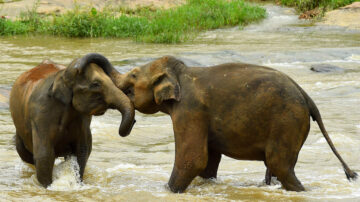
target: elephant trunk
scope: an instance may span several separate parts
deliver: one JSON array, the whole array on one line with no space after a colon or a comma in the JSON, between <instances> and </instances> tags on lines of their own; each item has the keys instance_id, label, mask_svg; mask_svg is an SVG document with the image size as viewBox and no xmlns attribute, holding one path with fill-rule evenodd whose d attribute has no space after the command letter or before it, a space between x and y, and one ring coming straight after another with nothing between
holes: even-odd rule
<instances>
[{"instance_id":1,"label":"elephant trunk","mask_svg":"<svg viewBox=\"0 0 360 202\"><path fill-rule=\"evenodd\" d=\"M135 123L136 122L134 118L135 116L135 112L133 104L125 94L119 89L115 87L114 88L114 89L109 92L111 94L109 94L107 102L109 103L115 108L121 112L122 116L122 120L119 129L119 135L123 137L125 137L131 133L132 128Z\"/></svg>"},{"instance_id":2,"label":"elephant trunk","mask_svg":"<svg viewBox=\"0 0 360 202\"><path fill-rule=\"evenodd\" d=\"M83 72L85 69L90 63L94 63L101 67L107 75L110 75L111 72L115 70L111 63L109 62L107 58L100 54L96 53L90 53L77 60L77 61L73 67L80 70L80 72Z\"/></svg>"},{"instance_id":3,"label":"elephant trunk","mask_svg":"<svg viewBox=\"0 0 360 202\"><path fill-rule=\"evenodd\" d=\"M120 101L120 105L116 105L116 108L119 109L122 114L123 120L129 119L128 121L122 122L120 127L119 130L119 134L123 137L127 136L130 132L133 126L136 121L134 118L135 113L133 104L130 100L123 92L119 87L119 86L123 79L123 75L118 72L114 67L110 73L109 72L110 77L118 89L115 91L119 91L118 92L114 92L118 97L118 101ZM122 110L124 106L126 110L121 111L121 108Z\"/></svg>"},{"instance_id":4,"label":"elephant trunk","mask_svg":"<svg viewBox=\"0 0 360 202\"><path fill-rule=\"evenodd\" d=\"M136 121L134 117L135 117L135 112L133 104L130 101L126 104L123 103L125 102L121 102L120 106L117 106L118 110L122 113L122 120L119 129L119 135L123 137L125 137L129 135ZM121 92L123 96L125 96L127 100L129 100L128 99L125 94L124 94Z\"/></svg>"},{"instance_id":5,"label":"elephant trunk","mask_svg":"<svg viewBox=\"0 0 360 202\"><path fill-rule=\"evenodd\" d=\"M114 69L110 74L110 76L112 80L117 87L118 88L121 90L125 89L124 88L124 79L126 76L126 74L122 74L118 72L118 71Z\"/></svg>"},{"instance_id":6,"label":"elephant trunk","mask_svg":"<svg viewBox=\"0 0 360 202\"><path fill-rule=\"evenodd\" d=\"M133 126L135 122L134 118L135 114L134 106L129 99L122 91L115 87L108 91L107 99L107 103L112 105L122 113L122 119L119 130L119 135L123 137L129 135ZM107 59L107 58L100 54L96 53L90 53L77 60L73 67L81 72L79 73L84 72L85 68L89 66L90 63L94 63L101 67L108 76L114 81L117 76L120 75L115 69L112 65Z\"/></svg>"}]
</instances>

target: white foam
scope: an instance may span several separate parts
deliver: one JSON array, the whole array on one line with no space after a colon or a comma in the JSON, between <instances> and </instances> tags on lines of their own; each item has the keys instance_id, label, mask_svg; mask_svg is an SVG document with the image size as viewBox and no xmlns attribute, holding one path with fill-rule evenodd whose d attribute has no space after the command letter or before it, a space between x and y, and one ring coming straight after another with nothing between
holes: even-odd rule
<instances>
[{"instance_id":1,"label":"white foam","mask_svg":"<svg viewBox=\"0 0 360 202\"><path fill-rule=\"evenodd\" d=\"M106 171L109 172L113 172L117 170L123 169L136 168L144 168L144 166L138 166L134 164L129 163L125 163L123 164L119 164L112 168L107 168Z\"/></svg>"},{"instance_id":2,"label":"white foam","mask_svg":"<svg viewBox=\"0 0 360 202\"><path fill-rule=\"evenodd\" d=\"M55 165L53 169L53 180L52 184L48 187L49 190L58 191L62 191L77 190L82 188L83 184L80 179L79 170L79 166L77 162L77 157L73 156L71 157L65 161L59 163L55 163Z\"/></svg>"},{"instance_id":3,"label":"white foam","mask_svg":"<svg viewBox=\"0 0 360 202\"><path fill-rule=\"evenodd\" d=\"M346 58L346 59L354 61L360 61L360 55L352 54L350 57Z\"/></svg>"}]
</instances>

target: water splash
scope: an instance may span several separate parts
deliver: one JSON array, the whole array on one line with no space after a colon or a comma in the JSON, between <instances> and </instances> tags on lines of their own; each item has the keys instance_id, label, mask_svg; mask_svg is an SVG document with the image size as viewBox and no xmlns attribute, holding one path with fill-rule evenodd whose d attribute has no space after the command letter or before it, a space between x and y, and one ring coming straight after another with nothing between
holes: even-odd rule
<instances>
[{"instance_id":1,"label":"water splash","mask_svg":"<svg viewBox=\"0 0 360 202\"><path fill-rule=\"evenodd\" d=\"M77 162L77 158L74 156L72 156L66 160L59 163L55 162L55 165L53 169L53 181L51 185L50 185L48 189L50 190L57 191L62 191L77 190L82 188L83 184L80 179L79 170L79 166Z\"/></svg>"}]
</instances>

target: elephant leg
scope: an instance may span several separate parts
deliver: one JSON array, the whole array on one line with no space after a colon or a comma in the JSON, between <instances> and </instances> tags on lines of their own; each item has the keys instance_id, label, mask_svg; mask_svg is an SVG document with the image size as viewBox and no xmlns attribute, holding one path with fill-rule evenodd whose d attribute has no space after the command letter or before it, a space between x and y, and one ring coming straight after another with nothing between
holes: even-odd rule
<instances>
[{"instance_id":1,"label":"elephant leg","mask_svg":"<svg viewBox=\"0 0 360 202\"><path fill-rule=\"evenodd\" d=\"M181 159L175 160L175 162L173 170L171 176L169 180L168 185L171 191L175 193L181 193L185 191L185 190L194 178L199 175L199 173L205 169L206 165L207 155L203 154L200 154L201 157L197 160L191 157L189 157L193 159ZM178 152L176 153L182 153L177 155L186 155L185 152Z\"/></svg>"},{"instance_id":2,"label":"elephant leg","mask_svg":"<svg viewBox=\"0 0 360 202\"><path fill-rule=\"evenodd\" d=\"M79 171L80 179L83 180L83 175L85 170L86 164L91 152L92 144L92 140L90 130L89 128L87 131L86 129L87 134L88 135L86 135L77 143L76 152L77 160L79 167Z\"/></svg>"},{"instance_id":3,"label":"elephant leg","mask_svg":"<svg viewBox=\"0 0 360 202\"><path fill-rule=\"evenodd\" d=\"M168 185L171 191L175 193L180 193L184 192L193 179L201 173L206 167L208 158L207 125L200 120L206 119L197 114L190 111L186 112L179 110L181 112L177 115L172 115L172 118L174 127L175 141L175 161L171 176L169 180Z\"/></svg>"},{"instance_id":4,"label":"elephant leg","mask_svg":"<svg viewBox=\"0 0 360 202\"><path fill-rule=\"evenodd\" d=\"M269 168L267 168L266 171L265 177L265 181L266 185L270 185L271 183L272 174Z\"/></svg>"},{"instance_id":5,"label":"elephant leg","mask_svg":"<svg viewBox=\"0 0 360 202\"><path fill-rule=\"evenodd\" d=\"M296 113L290 110L288 114L282 114L278 117L274 117L275 122L273 122L274 126L271 131L269 135L270 140L267 144L265 151L265 156L267 167L271 173L275 175L282 184L285 189L291 191L305 191L305 189L301 183L296 176L294 171L295 165L297 161L299 152L307 136L310 126L309 121L309 117L307 109L301 109L303 108L295 109ZM303 119L305 121L299 121Z\"/></svg>"},{"instance_id":6,"label":"elephant leg","mask_svg":"<svg viewBox=\"0 0 360 202\"><path fill-rule=\"evenodd\" d=\"M85 169L88 158L90 154L88 151L89 151L88 147L85 145L79 145L76 152L77 162L79 166L79 171L80 179L83 180L83 176Z\"/></svg>"},{"instance_id":7,"label":"elephant leg","mask_svg":"<svg viewBox=\"0 0 360 202\"><path fill-rule=\"evenodd\" d=\"M271 171L267 165L266 163L266 159L264 162L264 163L266 167L265 180L266 185L270 185L271 183L271 179L272 177L276 177Z\"/></svg>"},{"instance_id":8,"label":"elephant leg","mask_svg":"<svg viewBox=\"0 0 360 202\"><path fill-rule=\"evenodd\" d=\"M34 163L33 154L31 153L26 149L24 144L22 140L19 135L15 135L16 143L16 148L17 152L22 160L27 163L34 165Z\"/></svg>"},{"instance_id":9,"label":"elephant leg","mask_svg":"<svg viewBox=\"0 0 360 202\"><path fill-rule=\"evenodd\" d=\"M297 159L297 153L290 154L292 153L290 152L283 152L276 150L277 149L273 150L269 149L271 150L266 152L266 158L268 169L267 167L266 179L266 183L270 184L271 180L272 173L276 174L275 175L282 184L285 189L291 191L303 191L305 190L302 184L301 183L297 178L295 174L294 169Z\"/></svg>"},{"instance_id":10,"label":"elephant leg","mask_svg":"<svg viewBox=\"0 0 360 202\"><path fill-rule=\"evenodd\" d=\"M209 148L208 149L208 159L207 166L204 171L201 172L199 176L206 179L212 178L216 178L217 176L218 167L221 159L221 153L220 153Z\"/></svg>"}]
</instances>

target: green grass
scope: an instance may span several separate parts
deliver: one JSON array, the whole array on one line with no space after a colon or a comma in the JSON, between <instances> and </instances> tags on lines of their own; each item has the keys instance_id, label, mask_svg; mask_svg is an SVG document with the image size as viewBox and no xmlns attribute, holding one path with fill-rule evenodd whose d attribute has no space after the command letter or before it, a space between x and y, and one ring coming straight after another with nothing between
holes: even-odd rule
<instances>
[{"instance_id":1,"label":"green grass","mask_svg":"<svg viewBox=\"0 0 360 202\"><path fill-rule=\"evenodd\" d=\"M293 6L297 8L299 10L303 12L311 10L317 8L319 8L324 11L331 10L347 5L360 0L279 0L279 2L283 5L289 6Z\"/></svg>"},{"instance_id":2,"label":"green grass","mask_svg":"<svg viewBox=\"0 0 360 202\"><path fill-rule=\"evenodd\" d=\"M13 21L2 18L0 18L0 35L15 35L28 33L28 26L25 24L21 22L17 21L13 22Z\"/></svg>"},{"instance_id":3,"label":"green grass","mask_svg":"<svg viewBox=\"0 0 360 202\"><path fill-rule=\"evenodd\" d=\"M263 8L247 3L242 0L188 0L187 4L166 10L156 10L148 8L136 9L119 9L123 14L115 17L114 12L108 11L99 12L93 8L88 11L83 11L76 9L59 16L54 15L49 18L40 18L34 9L21 17L19 21L13 21L6 19L0 19L0 35L31 34L29 33L71 37L107 37L130 38L140 42L163 43L178 43L194 39L201 31L233 26L243 26L266 17L266 12Z\"/></svg>"}]
</instances>

